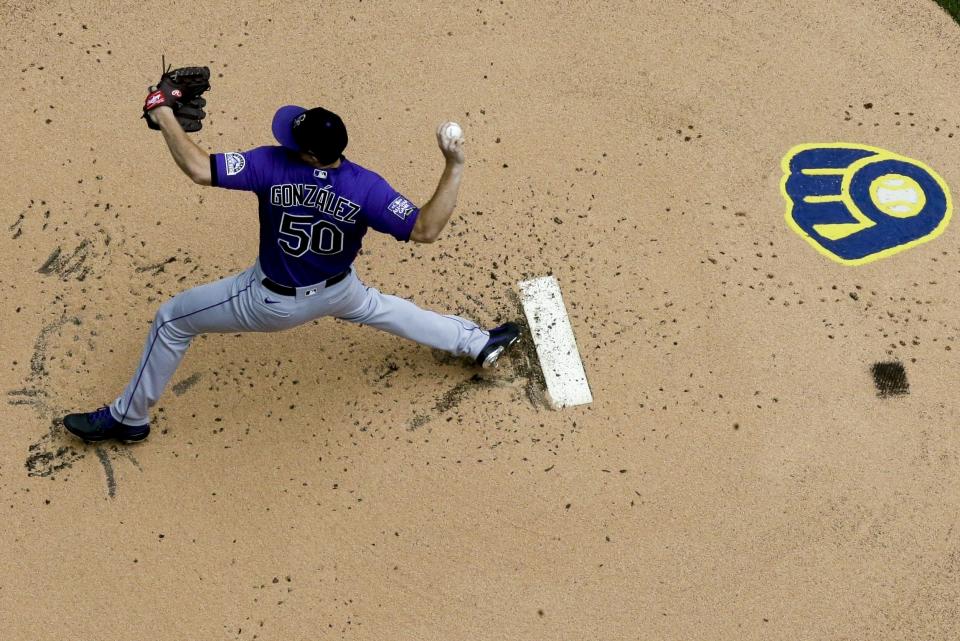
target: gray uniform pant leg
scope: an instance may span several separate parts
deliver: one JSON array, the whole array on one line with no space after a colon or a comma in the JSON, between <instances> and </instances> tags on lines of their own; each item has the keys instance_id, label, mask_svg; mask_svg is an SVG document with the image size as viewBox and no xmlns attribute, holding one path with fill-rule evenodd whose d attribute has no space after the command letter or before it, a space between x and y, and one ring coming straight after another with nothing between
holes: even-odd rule
<instances>
[{"instance_id":1,"label":"gray uniform pant leg","mask_svg":"<svg viewBox=\"0 0 960 641\"><path fill-rule=\"evenodd\" d=\"M284 328L272 322L271 318L254 297L262 287L255 279L254 267L238 274L182 292L161 305L150 328L137 370L122 394L111 404L111 413L115 419L130 425L141 425L149 422L148 411L156 402L180 363L193 338L198 334L218 332L272 331Z\"/></svg>"},{"instance_id":2,"label":"gray uniform pant leg","mask_svg":"<svg viewBox=\"0 0 960 641\"><path fill-rule=\"evenodd\" d=\"M142 425L149 422L149 408L156 403L181 361L193 338L205 333L264 332L280 331L329 315L349 321L368 325L455 355L475 358L486 344L490 334L474 323L453 315L443 315L420 308L410 301L381 293L375 289L364 286L353 271L342 281L311 296L279 296L264 288L261 282L264 276L258 263L241 273L182 292L163 304L158 311L148 334L137 370L122 394L111 405L111 413L115 419L129 425Z\"/></svg>"},{"instance_id":3,"label":"gray uniform pant leg","mask_svg":"<svg viewBox=\"0 0 960 641\"><path fill-rule=\"evenodd\" d=\"M454 315L444 315L421 308L409 300L382 293L375 288L366 286L352 273L347 279L348 293L331 313L342 320L370 326L458 356L477 357L489 339L489 333L473 322Z\"/></svg>"}]
</instances>

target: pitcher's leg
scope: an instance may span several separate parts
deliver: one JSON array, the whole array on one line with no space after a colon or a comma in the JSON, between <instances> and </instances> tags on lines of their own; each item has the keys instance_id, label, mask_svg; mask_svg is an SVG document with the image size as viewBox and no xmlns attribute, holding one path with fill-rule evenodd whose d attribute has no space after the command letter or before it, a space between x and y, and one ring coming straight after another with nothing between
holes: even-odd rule
<instances>
[{"instance_id":1,"label":"pitcher's leg","mask_svg":"<svg viewBox=\"0 0 960 641\"><path fill-rule=\"evenodd\" d=\"M256 319L251 317L249 307L243 304L243 297L252 284L252 275L248 271L182 292L162 305L156 315L147 337L138 368L124 391L109 408L114 419L129 425L141 425L149 422L149 408L155 404L181 361L194 335L211 332L257 331Z\"/></svg>"},{"instance_id":2,"label":"pitcher's leg","mask_svg":"<svg viewBox=\"0 0 960 641\"><path fill-rule=\"evenodd\" d=\"M348 321L368 325L437 349L443 350L455 355L476 358L488 341L489 333L471 321L452 315L444 315L421 308L406 299L381 293L377 289L365 286L353 276L350 285L352 289L345 301L347 308L336 316Z\"/></svg>"}]
</instances>

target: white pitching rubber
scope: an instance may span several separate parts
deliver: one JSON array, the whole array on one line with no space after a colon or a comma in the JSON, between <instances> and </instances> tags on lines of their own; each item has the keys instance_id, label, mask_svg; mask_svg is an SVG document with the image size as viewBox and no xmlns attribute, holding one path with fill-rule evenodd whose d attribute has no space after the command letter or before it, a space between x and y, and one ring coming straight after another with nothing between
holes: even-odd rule
<instances>
[{"instance_id":1,"label":"white pitching rubber","mask_svg":"<svg viewBox=\"0 0 960 641\"><path fill-rule=\"evenodd\" d=\"M574 333L564 306L558 281L553 275L519 282L521 301L546 383L549 400L553 407L560 408L592 403L593 399L576 343Z\"/></svg>"}]
</instances>

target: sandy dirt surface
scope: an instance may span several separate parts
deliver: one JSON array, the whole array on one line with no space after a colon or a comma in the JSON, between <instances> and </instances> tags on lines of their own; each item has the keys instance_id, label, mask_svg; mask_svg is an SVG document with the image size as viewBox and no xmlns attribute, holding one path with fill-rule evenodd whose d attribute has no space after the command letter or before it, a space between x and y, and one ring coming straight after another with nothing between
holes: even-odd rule
<instances>
[{"instance_id":1,"label":"sandy dirt surface","mask_svg":"<svg viewBox=\"0 0 960 641\"><path fill-rule=\"evenodd\" d=\"M784 223L780 160L796 143L842 141L874 145L922 160L958 187L960 29L929 0L847 0L567 2L541 10L532 2L184 3L128 6L56 1L0 3L2 204L0 236L0 384L4 398L0 447L0 629L8 640L259 639L941 640L960 637L960 440L956 397L960 230L868 266L844 267L819 255ZM213 72L208 121L196 138L206 150L229 151L271 143L269 118L280 104L322 105L341 113L352 135L347 157L379 172L418 203L429 198L443 164L432 133L439 122L456 119L466 130L468 162L457 214L440 243L420 247L369 235L357 269L371 285L489 324L519 318L517 281L553 272L561 283L595 399L593 405L556 412L545 407L526 343L491 374L371 329L325 320L282 333L198 337L154 413L150 440L135 446L87 446L64 433L58 417L112 401L129 379L157 305L182 289L239 271L255 259L257 226L253 196L196 186L178 172L159 136L138 119L145 88L158 77L161 51L175 65L208 64ZM871 367L887 360L904 364L909 393L877 395Z\"/></svg>"}]
</instances>

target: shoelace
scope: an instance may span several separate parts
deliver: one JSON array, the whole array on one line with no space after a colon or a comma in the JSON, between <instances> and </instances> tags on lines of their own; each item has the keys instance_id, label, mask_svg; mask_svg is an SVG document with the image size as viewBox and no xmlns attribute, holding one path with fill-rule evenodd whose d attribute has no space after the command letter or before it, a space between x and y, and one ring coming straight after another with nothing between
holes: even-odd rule
<instances>
[{"instance_id":1,"label":"shoelace","mask_svg":"<svg viewBox=\"0 0 960 641\"><path fill-rule=\"evenodd\" d=\"M95 424L98 427L108 427L113 421L112 415L110 413L109 406L105 406L91 413L91 423Z\"/></svg>"}]
</instances>

